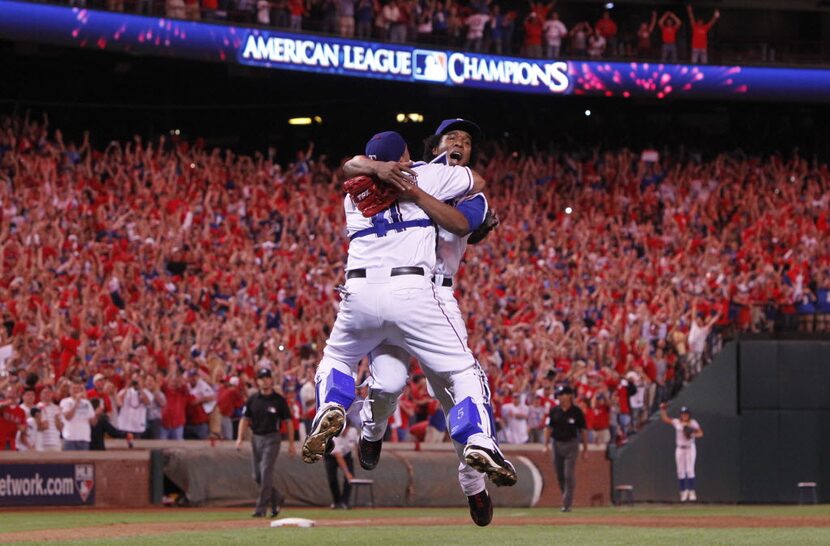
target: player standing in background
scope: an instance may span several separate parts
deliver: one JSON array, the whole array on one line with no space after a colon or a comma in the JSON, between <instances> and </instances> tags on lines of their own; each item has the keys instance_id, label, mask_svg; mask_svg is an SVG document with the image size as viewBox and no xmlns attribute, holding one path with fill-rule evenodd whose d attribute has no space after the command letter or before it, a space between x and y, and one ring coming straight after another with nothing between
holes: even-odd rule
<instances>
[{"instance_id":1,"label":"player standing in background","mask_svg":"<svg viewBox=\"0 0 830 546\"><path fill-rule=\"evenodd\" d=\"M662 421L676 429L676 448L675 455L680 492L680 502L697 501L695 489L695 472L696 450L695 439L703 436L703 432L698 422L692 418L690 410L684 406L681 410L679 419L669 417L666 410L666 403L660 404L660 416Z\"/></svg>"},{"instance_id":2,"label":"player standing in background","mask_svg":"<svg viewBox=\"0 0 830 546\"><path fill-rule=\"evenodd\" d=\"M438 235L437 260L433 278L436 293L455 331L467 346L467 329L453 291L453 277L458 271L469 237L474 237L473 242L479 241L499 222L489 210L487 200L481 192L464 197L454 205L438 203L431 206L427 212L439 226ZM389 416L393 414L408 377L410 355L404 349L386 344L370 353L371 388L369 398L371 402L364 405L362 415L364 425L359 444L359 461L364 470L372 470L377 466ZM475 154L475 146L481 139L481 131L477 124L458 118L444 120L433 134L425 142L424 161L455 166L469 166ZM478 526L487 526L492 519L493 510L483 474L468 464L464 453L465 445L453 436L453 443L460 461L458 477L462 490L467 497L472 519ZM453 395L450 382L424 366L423 371L427 379L429 393L439 401L446 417L448 429L452 432L450 420L451 411L458 401ZM357 174L370 171L370 164L363 159L355 158L346 164L346 174ZM483 385L487 385L486 373L479 367ZM460 222L448 222L455 215L460 215ZM375 154L378 161L392 159ZM488 389L485 403L490 413Z\"/></svg>"}]
</instances>

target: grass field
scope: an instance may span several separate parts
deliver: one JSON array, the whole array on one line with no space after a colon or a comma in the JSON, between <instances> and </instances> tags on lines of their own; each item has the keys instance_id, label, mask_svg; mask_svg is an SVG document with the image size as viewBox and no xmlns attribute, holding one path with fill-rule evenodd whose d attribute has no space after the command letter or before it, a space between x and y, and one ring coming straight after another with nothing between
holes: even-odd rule
<instances>
[{"instance_id":1,"label":"grass field","mask_svg":"<svg viewBox=\"0 0 830 546\"><path fill-rule=\"evenodd\" d=\"M605 508L579 509L565 515L553 509L498 509L492 525L487 528L474 527L465 509L359 509L348 511L290 508L284 511L284 517L301 517L315 520L319 526L311 529L288 528L270 529L268 520L252 520L247 509L172 509L127 511L85 510L15 511L0 513L0 543L45 542L52 544L154 544L169 545L246 544L261 542L297 545L359 544L374 545L403 544L427 544L431 546L457 544L491 545L584 544L614 545L619 544L794 544L830 544L830 506L645 506L630 508Z\"/></svg>"}]
</instances>

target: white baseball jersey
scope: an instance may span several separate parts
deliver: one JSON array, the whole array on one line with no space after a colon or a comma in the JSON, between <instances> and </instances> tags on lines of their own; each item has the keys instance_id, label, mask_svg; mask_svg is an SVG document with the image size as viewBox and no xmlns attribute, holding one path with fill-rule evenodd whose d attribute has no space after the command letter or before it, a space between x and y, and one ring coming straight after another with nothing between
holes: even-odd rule
<instances>
[{"instance_id":1,"label":"white baseball jersey","mask_svg":"<svg viewBox=\"0 0 830 546\"><path fill-rule=\"evenodd\" d=\"M458 272L467 244L468 235L460 237L438 226L437 261L434 270L435 275L441 275L445 277L451 277ZM482 223L487 212L489 205L483 193L477 193L472 195L466 195L454 200L448 200L447 203L457 207L463 203L476 206L470 208L474 209L474 217L468 217L474 231ZM447 165L447 158L446 153L442 153L432 160L429 164ZM419 167L428 163L418 162L413 165Z\"/></svg>"},{"instance_id":2,"label":"white baseball jersey","mask_svg":"<svg viewBox=\"0 0 830 546\"><path fill-rule=\"evenodd\" d=\"M695 446L695 440L694 435L691 439L687 439L683 431L685 426L690 426L695 429L700 429L698 422L694 419L692 419L687 423L685 423L679 419L676 418L672 419L672 424L676 432L676 446L679 447Z\"/></svg>"},{"instance_id":3,"label":"white baseball jersey","mask_svg":"<svg viewBox=\"0 0 830 546\"><path fill-rule=\"evenodd\" d=\"M344 202L348 235L350 239L346 269L375 268L388 268L406 266L421 266L428 272L434 272L436 263L436 229L429 227L429 217L419 206L408 202L397 203L382 213L370 218L364 216L347 196ZM468 167L450 167L438 164L419 164L412 168L417 174L417 183L422 190L442 201L455 199L468 193L473 186L473 176ZM423 226L394 227L402 223L422 221Z\"/></svg>"}]
</instances>

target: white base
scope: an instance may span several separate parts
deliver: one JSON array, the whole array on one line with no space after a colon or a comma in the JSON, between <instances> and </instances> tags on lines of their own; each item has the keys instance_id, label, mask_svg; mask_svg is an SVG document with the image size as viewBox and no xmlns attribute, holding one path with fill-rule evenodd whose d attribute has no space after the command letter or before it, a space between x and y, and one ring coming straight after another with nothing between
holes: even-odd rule
<instances>
[{"instance_id":1,"label":"white base","mask_svg":"<svg viewBox=\"0 0 830 546\"><path fill-rule=\"evenodd\" d=\"M315 526L315 521L313 520L302 518L281 518L271 522L270 527L274 528L283 527L292 527L309 528Z\"/></svg>"}]
</instances>

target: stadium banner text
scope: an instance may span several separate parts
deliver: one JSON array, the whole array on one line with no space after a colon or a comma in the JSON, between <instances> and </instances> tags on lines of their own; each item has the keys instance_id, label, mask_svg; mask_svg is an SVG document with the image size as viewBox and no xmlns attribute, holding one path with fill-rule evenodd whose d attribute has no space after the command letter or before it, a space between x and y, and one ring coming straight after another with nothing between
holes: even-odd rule
<instances>
[{"instance_id":1,"label":"stadium banner text","mask_svg":"<svg viewBox=\"0 0 830 546\"><path fill-rule=\"evenodd\" d=\"M95 473L94 464L2 464L0 468L0 506L43 506L66 505L94 505L95 497Z\"/></svg>"},{"instance_id":2,"label":"stadium banner text","mask_svg":"<svg viewBox=\"0 0 830 546\"><path fill-rule=\"evenodd\" d=\"M479 54L399 44L378 43L223 24L204 23L16 1L0 0L0 38L80 47L86 49L209 61L324 74L523 93L617 97L690 98L815 101L830 102L830 70L759 67L686 65L639 62L620 62L536 59Z\"/></svg>"}]
</instances>

